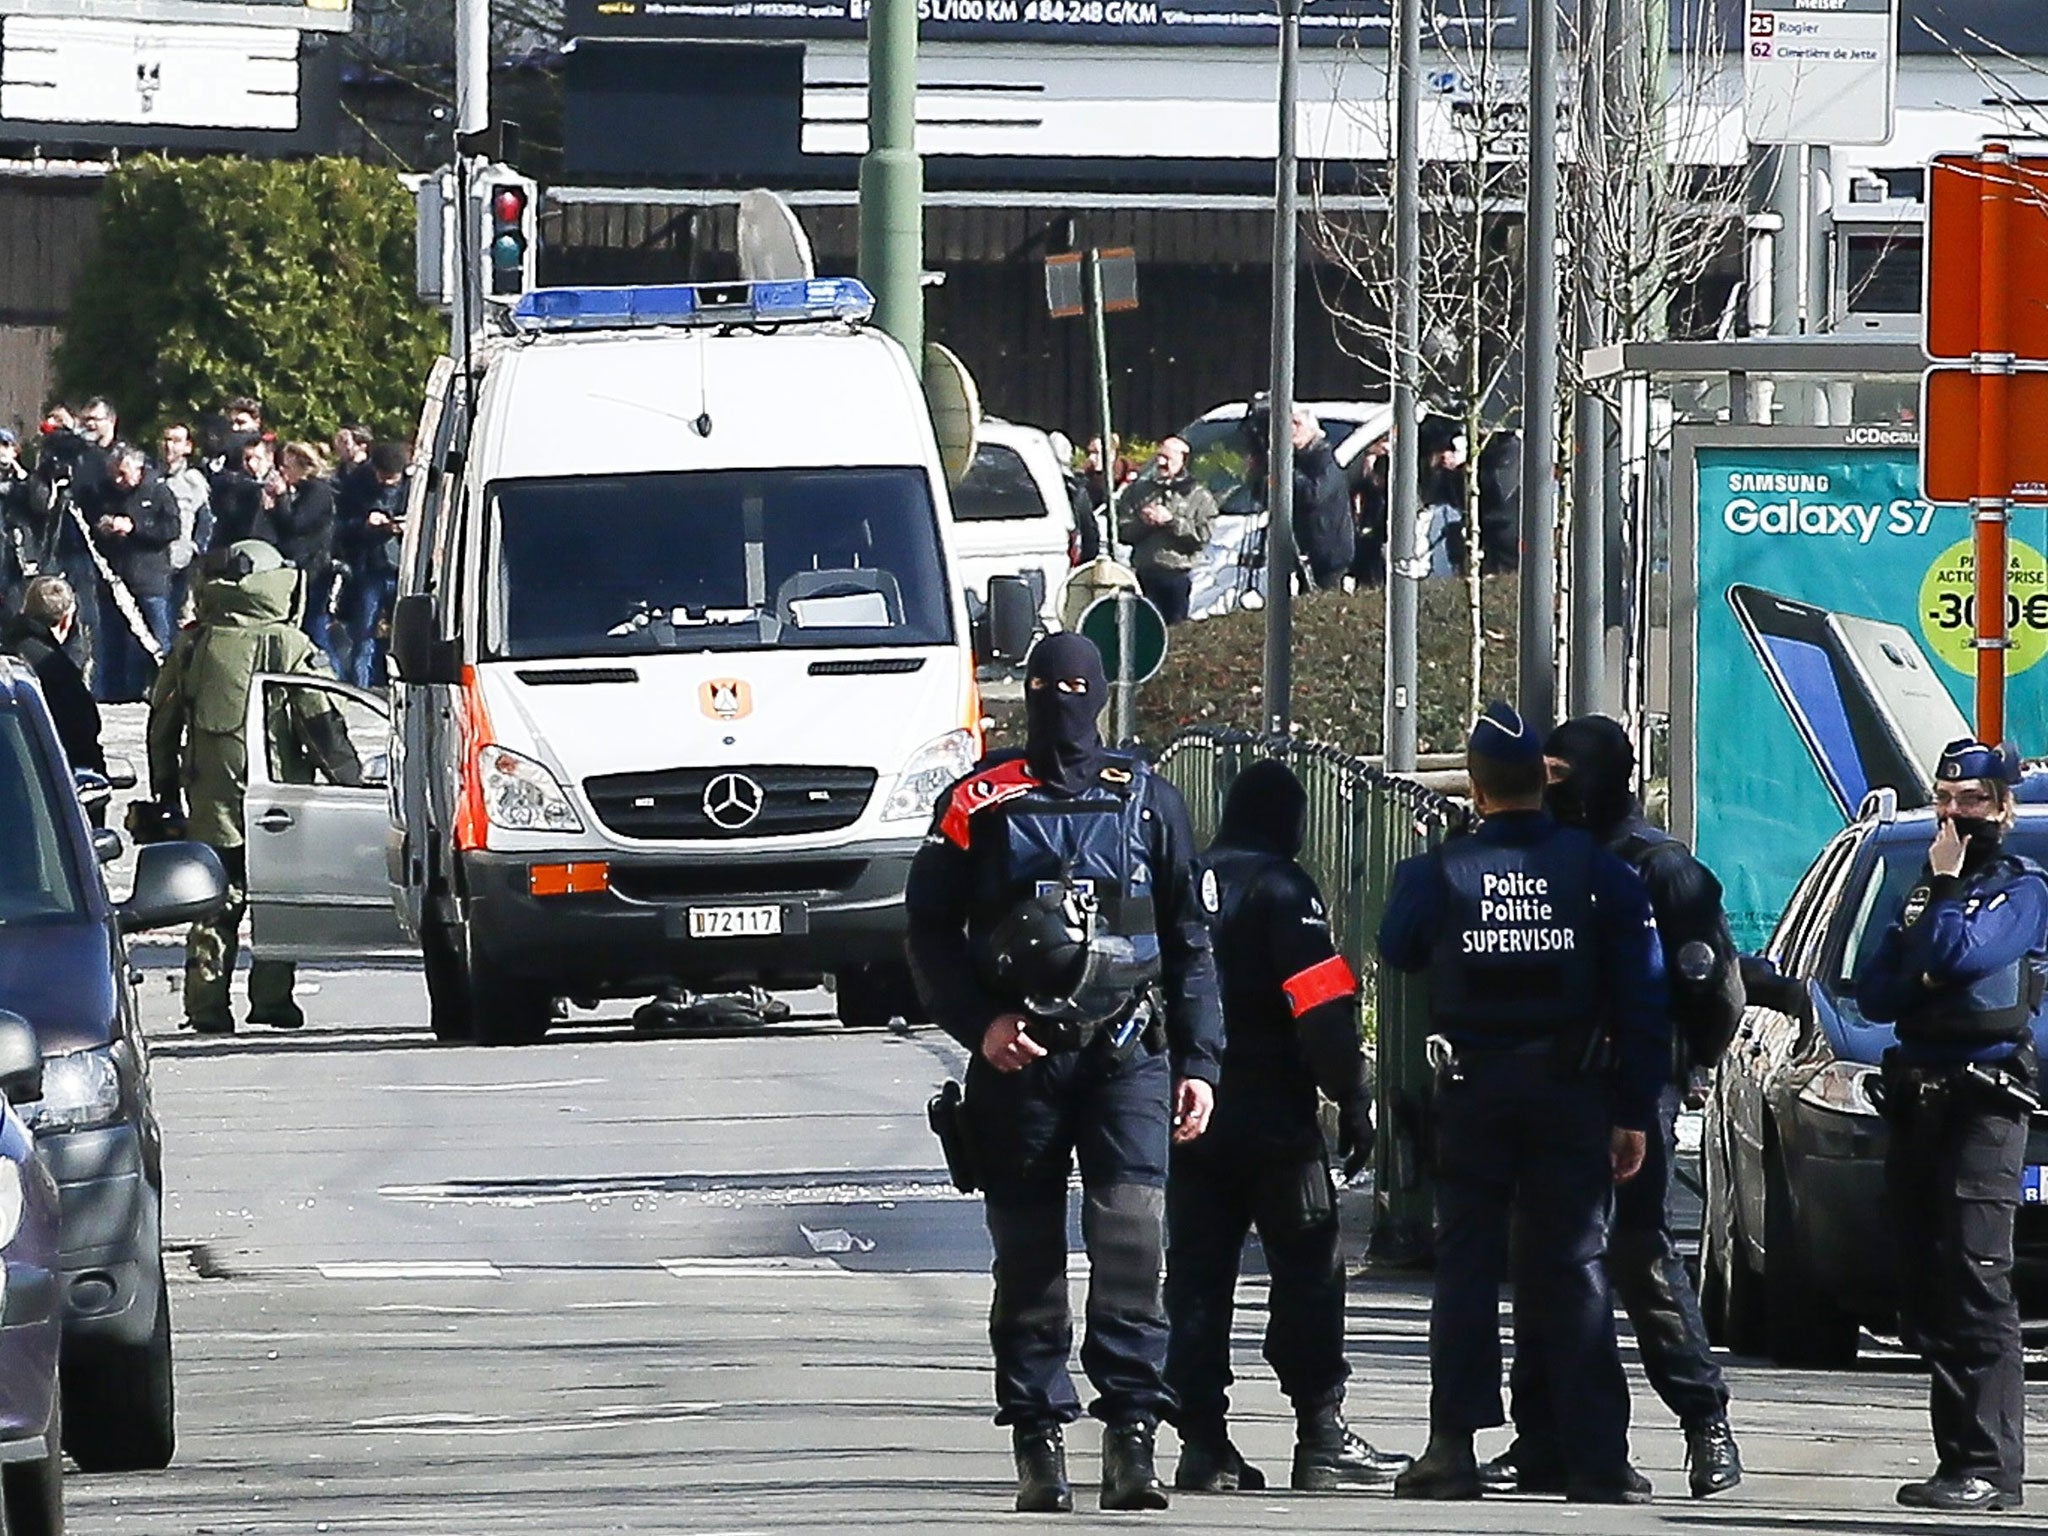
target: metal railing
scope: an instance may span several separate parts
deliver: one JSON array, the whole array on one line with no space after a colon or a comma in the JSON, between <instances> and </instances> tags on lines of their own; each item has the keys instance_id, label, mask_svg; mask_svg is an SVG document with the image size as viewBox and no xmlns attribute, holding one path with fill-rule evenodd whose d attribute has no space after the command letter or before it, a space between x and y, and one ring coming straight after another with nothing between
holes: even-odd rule
<instances>
[{"instance_id":1,"label":"metal railing","mask_svg":"<svg viewBox=\"0 0 2048 1536\"><path fill-rule=\"evenodd\" d=\"M1230 785L1246 767L1266 756L1285 760L1300 779L1308 796L1306 839L1300 859L1325 894L1335 942L1361 979L1364 1028L1377 1053L1376 1091L1379 1137L1374 1157L1375 1187L1374 1260L1391 1266L1424 1261L1429 1251L1433 1201L1426 1154L1432 1081L1423 1046L1430 1027L1422 981L1380 967L1375 940L1398 861L1434 847L1459 817L1457 802L1413 780L1395 776L1331 746L1225 728L1191 726L1174 736L1159 755L1157 769L1182 791L1203 846L1213 838Z\"/></svg>"}]
</instances>

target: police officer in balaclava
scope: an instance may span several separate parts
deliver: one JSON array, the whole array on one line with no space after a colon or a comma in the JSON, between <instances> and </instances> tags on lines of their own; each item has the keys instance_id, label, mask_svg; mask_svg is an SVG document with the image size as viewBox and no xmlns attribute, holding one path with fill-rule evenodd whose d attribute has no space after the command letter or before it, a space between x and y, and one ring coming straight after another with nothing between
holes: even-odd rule
<instances>
[{"instance_id":1,"label":"police officer in balaclava","mask_svg":"<svg viewBox=\"0 0 2048 1536\"><path fill-rule=\"evenodd\" d=\"M1247 768L1230 787L1216 840L1199 865L1198 892L1211 917L1227 1032L1215 1117L1206 1136L1174 1151L1168 1192L1169 1244L1166 1295L1171 1332L1166 1375L1179 1403L1175 1423L1183 1446L1175 1487L1212 1493L1264 1488L1264 1474L1246 1462L1227 1433L1233 1306L1246 1236L1257 1229L1269 1279L1264 1352L1295 1412L1298 1432L1290 1480L1296 1490L1327 1491L1389 1483L1410 1459L1378 1451L1348 1427L1342 1412L1349 1372L1344 1343L1345 1285L1336 1205L1317 1091L1338 1105L1346 1144L1362 1157L1372 1145L1371 1096L1361 1043L1358 979L1333 942L1328 911L1313 877L1299 862L1308 807L1303 786L1287 764L1269 758Z\"/></svg>"},{"instance_id":2,"label":"police officer in balaclava","mask_svg":"<svg viewBox=\"0 0 2048 1536\"><path fill-rule=\"evenodd\" d=\"M2015 1227L2032 1109L2039 1108L2036 1025L2048 961L2048 873L2001 846L2014 820L2019 761L2013 751L1966 739L1949 744L1936 766L1935 829L1924 872L1856 982L1857 1005L1867 1021L1894 1023L1897 1044L1883 1056L1882 1099L1889 1132L1886 1181L1899 1274L1902 1337L1928 1364L1937 1471L1897 1490L1900 1505L1951 1512L2012 1510L2022 1504L2025 1417L2022 1339L2012 1278Z\"/></svg>"},{"instance_id":3,"label":"police officer in balaclava","mask_svg":"<svg viewBox=\"0 0 2048 1536\"><path fill-rule=\"evenodd\" d=\"M1668 1206L1678 1110L1695 1069L1712 1068L1739 1023L1744 1003L1737 958L1716 878L1678 841L1646 822L1634 791L1635 752L1618 722L1595 714L1565 722L1545 742L1549 782L1545 803L1562 824L1582 828L1636 871L1647 891L1663 951L1674 1040L1673 1068L1663 1086L1641 1173L1616 1188L1606 1261L1608 1277L1634 1328L1645 1375L1664 1402L1678 1416L1686 1441L1690 1493L1703 1498L1739 1484L1743 1471L1727 1415L1729 1392L1710 1349L1696 1293L1671 1235ZM1482 1468L1490 1487L1528 1492L1560 1491L1567 1480L1553 1428L1541 1326L1518 1312L1512 1384L1516 1440L1507 1453Z\"/></svg>"},{"instance_id":4,"label":"police officer in balaclava","mask_svg":"<svg viewBox=\"0 0 2048 1536\"><path fill-rule=\"evenodd\" d=\"M1083 1189L1082 1228L1091 1263L1082 1363L1098 1394L1089 1411L1105 1424L1100 1504L1108 1510L1162 1509L1169 1502L1153 1467L1155 1426L1173 1405L1162 1376L1168 1333L1160 1285L1168 1146L1199 1137L1211 1116L1222 1032L1214 962L1193 875L1193 835L1180 794L1136 757L1106 749L1097 729L1108 686L1099 652L1080 635L1053 634L1036 645L1026 665L1026 748L992 754L939 798L933 826L911 867L906 896L911 964L931 1016L970 1052L965 1111L979 1162L995 1262L990 1334L995 1360L996 1422L1011 1427L1021 1512L1071 1509L1062 1429L1082 1411L1067 1367L1072 1344L1067 1275L1068 1179L1078 1159Z\"/></svg>"}]
</instances>

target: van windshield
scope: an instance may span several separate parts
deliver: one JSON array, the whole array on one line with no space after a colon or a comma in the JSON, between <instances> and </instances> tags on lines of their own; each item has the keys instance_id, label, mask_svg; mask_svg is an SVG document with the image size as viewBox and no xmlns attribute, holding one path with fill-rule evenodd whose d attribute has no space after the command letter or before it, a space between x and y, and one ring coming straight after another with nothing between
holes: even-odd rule
<instances>
[{"instance_id":1,"label":"van windshield","mask_svg":"<svg viewBox=\"0 0 2048 1536\"><path fill-rule=\"evenodd\" d=\"M490 653L515 660L635 652L934 645L952 641L952 616L926 473L911 466L690 472L501 482L494 486L490 610Z\"/></svg>"}]
</instances>

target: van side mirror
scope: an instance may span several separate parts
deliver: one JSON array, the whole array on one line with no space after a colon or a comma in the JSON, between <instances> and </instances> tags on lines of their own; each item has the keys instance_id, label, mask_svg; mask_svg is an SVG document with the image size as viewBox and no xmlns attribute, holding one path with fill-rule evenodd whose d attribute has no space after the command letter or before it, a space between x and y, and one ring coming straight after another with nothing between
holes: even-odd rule
<instances>
[{"instance_id":1,"label":"van side mirror","mask_svg":"<svg viewBox=\"0 0 2048 1536\"><path fill-rule=\"evenodd\" d=\"M1029 651L1038 627L1038 602L1030 582L1021 575L999 575L989 579L986 622L986 661L1007 665L1022 664Z\"/></svg>"},{"instance_id":2,"label":"van side mirror","mask_svg":"<svg viewBox=\"0 0 2048 1536\"><path fill-rule=\"evenodd\" d=\"M460 669L455 643L440 638L437 605L432 594L419 593L402 596L394 606L391 623L390 653L401 681L412 685L453 684L460 682Z\"/></svg>"},{"instance_id":3,"label":"van side mirror","mask_svg":"<svg viewBox=\"0 0 2048 1536\"><path fill-rule=\"evenodd\" d=\"M13 1105L18 1106L39 1101L43 1096L43 1058L33 1029L23 1017L15 1013L0 1009L0 1093Z\"/></svg>"},{"instance_id":4,"label":"van side mirror","mask_svg":"<svg viewBox=\"0 0 2048 1536\"><path fill-rule=\"evenodd\" d=\"M118 925L124 934L194 922L217 911L227 900L228 886L225 871L214 849L195 842L165 842L145 845L138 850L134 888L130 898L117 909Z\"/></svg>"}]
</instances>

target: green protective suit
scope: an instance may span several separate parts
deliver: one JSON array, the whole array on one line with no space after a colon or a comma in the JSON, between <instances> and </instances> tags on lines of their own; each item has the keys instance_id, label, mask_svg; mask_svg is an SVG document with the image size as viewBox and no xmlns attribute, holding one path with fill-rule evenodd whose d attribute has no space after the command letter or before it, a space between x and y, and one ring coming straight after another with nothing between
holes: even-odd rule
<instances>
[{"instance_id":1,"label":"green protective suit","mask_svg":"<svg viewBox=\"0 0 2048 1536\"><path fill-rule=\"evenodd\" d=\"M184 799L189 837L219 850L230 878L229 901L218 914L194 924L188 936L185 989L187 1022L210 1031L232 1028L229 991L246 899L244 804L248 781L247 714L252 678L261 673L332 675L324 656L294 623L301 574L266 544L252 541L231 546L228 571L204 582L196 596L196 622L179 633L152 687L148 737L150 782L160 803ZM282 689L266 713L267 750L279 780L312 783L317 765L339 784L360 782L358 762L339 715L318 689ZM291 963L257 960L250 975L251 1020L290 1026L302 1021L292 997L294 969Z\"/></svg>"}]
</instances>

